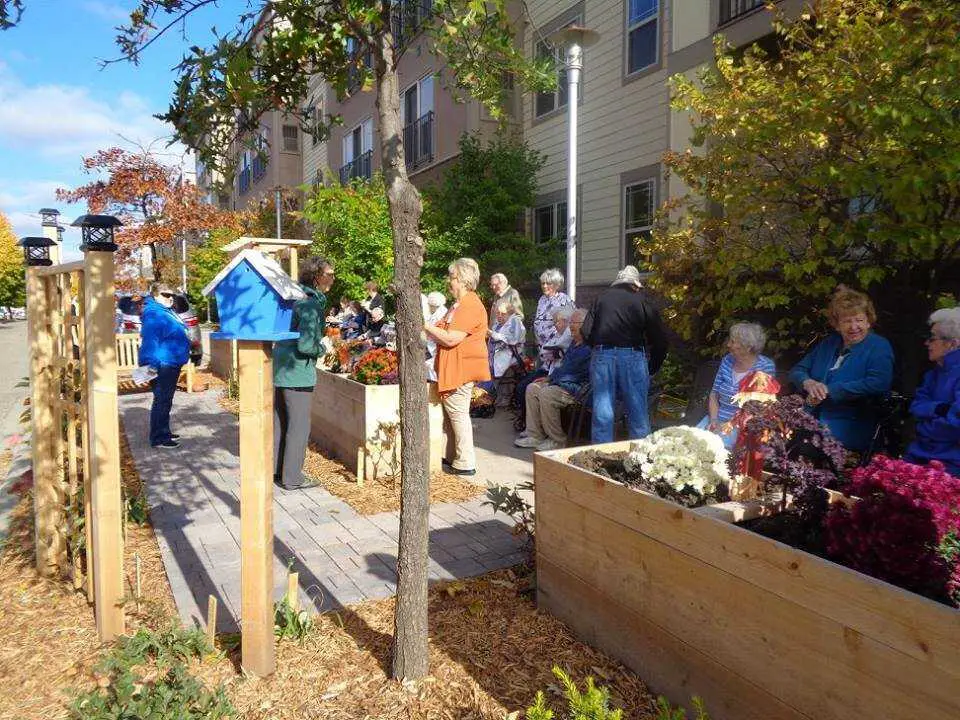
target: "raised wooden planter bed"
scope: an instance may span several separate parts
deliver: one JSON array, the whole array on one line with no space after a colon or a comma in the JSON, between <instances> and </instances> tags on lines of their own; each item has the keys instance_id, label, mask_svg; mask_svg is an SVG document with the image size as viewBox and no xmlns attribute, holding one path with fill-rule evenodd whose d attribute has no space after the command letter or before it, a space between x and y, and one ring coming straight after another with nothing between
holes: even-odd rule
<instances>
[{"instance_id":1,"label":"raised wooden planter bed","mask_svg":"<svg viewBox=\"0 0 960 720\"><path fill-rule=\"evenodd\" d=\"M927 720L960 718L960 612L733 525L730 515L715 507L690 510L567 464L566 459L580 448L535 455L538 604L565 622L585 641L613 655L642 675L654 691L688 707L693 694L703 698L712 720L841 719ZM623 450L629 443L611 443L602 450Z\"/></svg>"},{"instance_id":2,"label":"raised wooden planter bed","mask_svg":"<svg viewBox=\"0 0 960 720\"><path fill-rule=\"evenodd\" d=\"M399 432L395 449L384 447L382 441L386 433L386 427L399 422L399 385L374 386L361 384L344 375L320 371L313 396L311 423L311 439L327 452L341 461L352 471L360 475L360 463L363 462L362 477L369 480L399 474ZM439 472L446 442L443 426L442 408L436 395L431 393L429 412L430 454L430 472Z\"/></svg>"}]
</instances>

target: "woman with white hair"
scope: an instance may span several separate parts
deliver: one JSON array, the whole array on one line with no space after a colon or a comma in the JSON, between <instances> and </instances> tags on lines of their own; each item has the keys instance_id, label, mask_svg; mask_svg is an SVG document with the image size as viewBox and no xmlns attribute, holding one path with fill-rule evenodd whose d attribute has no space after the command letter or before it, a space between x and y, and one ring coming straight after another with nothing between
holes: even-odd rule
<instances>
[{"instance_id":1,"label":"woman with white hair","mask_svg":"<svg viewBox=\"0 0 960 720\"><path fill-rule=\"evenodd\" d=\"M434 290L425 296L425 302L427 309L425 315L425 325L435 325L442 320L447 313L446 299L443 293ZM437 343L428 335L426 341L426 361L428 382L437 382L436 363Z\"/></svg>"},{"instance_id":2,"label":"woman with white hair","mask_svg":"<svg viewBox=\"0 0 960 720\"><path fill-rule=\"evenodd\" d=\"M526 333L521 317L517 315L511 302L501 299L494 304L495 319L488 333L490 361L493 379L501 378L511 366L520 362L521 354Z\"/></svg>"},{"instance_id":3,"label":"woman with white hair","mask_svg":"<svg viewBox=\"0 0 960 720\"><path fill-rule=\"evenodd\" d=\"M573 304L571 298L562 291L564 284L564 278L561 272L554 267L543 272L540 277L542 294L538 302L537 309L533 324L534 333L538 347L541 368L549 373L559 360L559 354L549 346L562 331L558 331L554 315L555 310L569 306L572 314Z\"/></svg>"},{"instance_id":4,"label":"woman with white hair","mask_svg":"<svg viewBox=\"0 0 960 720\"><path fill-rule=\"evenodd\" d=\"M479 282L479 267L474 259L461 258L448 265L448 285L455 303L437 325L424 324L424 331L429 339L433 339L437 345L437 385L453 444L453 459L443 461L445 472L460 475L476 475L476 466L471 419L469 413L474 383L491 380L485 339L488 329L486 309L475 291Z\"/></svg>"},{"instance_id":5,"label":"woman with white hair","mask_svg":"<svg viewBox=\"0 0 960 720\"><path fill-rule=\"evenodd\" d=\"M929 359L936 364L934 368L926 373L909 409L916 420L916 439L908 448L904 458L910 462L925 463L931 460L938 460L944 464L947 472L960 478L960 307L936 310L928 319L932 331L926 341Z\"/></svg>"},{"instance_id":6,"label":"woman with white hair","mask_svg":"<svg viewBox=\"0 0 960 720\"><path fill-rule=\"evenodd\" d=\"M772 376L775 372L775 364L770 358L761 354L766 342L766 332L760 324L740 322L733 324L730 328L726 345L728 352L722 359L708 398L708 415L701 420L697 427L708 429L721 437L728 450L732 448L736 440L736 431L728 427L729 422L739 409L732 398L738 392L740 382L749 372L760 371Z\"/></svg>"}]
</instances>

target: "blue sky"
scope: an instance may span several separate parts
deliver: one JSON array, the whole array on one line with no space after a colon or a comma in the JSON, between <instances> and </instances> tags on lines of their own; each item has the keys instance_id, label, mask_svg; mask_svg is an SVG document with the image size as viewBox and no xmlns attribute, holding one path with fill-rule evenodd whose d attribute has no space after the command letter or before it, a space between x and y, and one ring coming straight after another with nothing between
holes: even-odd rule
<instances>
[{"instance_id":1,"label":"blue sky","mask_svg":"<svg viewBox=\"0 0 960 720\"><path fill-rule=\"evenodd\" d=\"M152 147L161 159L171 164L192 163L179 146L165 147L171 129L151 116L167 109L175 78L173 69L189 45L208 42L212 25L222 32L230 31L238 15L248 6L246 0L223 0L218 7L206 8L188 23L186 39L177 31L149 48L139 67L123 62L101 69L98 60L117 57L114 27L126 21L136 0L28 0L21 24L0 34L0 209L10 220L18 236L40 234L38 208L55 207L61 211L61 223L66 225L87 209L82 205L57 204L54 193L57 187L75 187L90 180L81 170L81 158L113 145L135 150L136 144ZM65 255L78 257L79 235L70 227L65 238Z\"/></svg>"}]
</instances>

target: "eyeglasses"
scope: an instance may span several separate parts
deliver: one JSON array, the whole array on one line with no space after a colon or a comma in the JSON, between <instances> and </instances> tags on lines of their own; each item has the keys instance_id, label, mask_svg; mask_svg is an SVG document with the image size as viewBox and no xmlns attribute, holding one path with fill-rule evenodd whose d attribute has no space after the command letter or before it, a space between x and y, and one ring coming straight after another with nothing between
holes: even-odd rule
<instances>
[{"instance_id":1,"label":"eyeglasses","mask_svg":"<svg viewBox=\"0 0 960 720\"><path fill-rule=\"evenodd\" d=\"M162 292L160 293L161 297L167 298L169 299L174 297L174 293L166 292Z\"/></svg>"},{"instance_id":2,"label":"eyeglasses","mask_svg":"<svg viewBox=\"0 0 960 720\"><path fill-rule=\"evenodd\" d=\"M927 343L939 341L948 343L949 339L935 334L931 334L926 340Z\"/></svg>"}]
</instances>

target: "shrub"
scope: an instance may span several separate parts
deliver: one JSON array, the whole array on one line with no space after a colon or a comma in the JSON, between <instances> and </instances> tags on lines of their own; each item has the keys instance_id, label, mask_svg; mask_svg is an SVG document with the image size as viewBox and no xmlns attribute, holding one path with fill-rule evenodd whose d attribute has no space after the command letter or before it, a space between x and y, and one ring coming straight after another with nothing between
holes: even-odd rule
<instances>
[{"instance_id":1,"label":"shrub","mask_svg":"<svg viewBox=\"0 0 960 720\"><path fill-rule=\"evenodd\" d=\"M564 720L620 720L624 717L621 709L610 709L610 692L604 687L597 687L592 677L586 678L586 689L581 692L570 677L558 667L553 667L553 673L562 684L568 704L568 713ZM534 705L526 710L526 720L552 720L556 717L553 711L547 707L545 695L542 691L538 691Z\"/></svg>"},{"instance_id":2,"label":"shrub","mask_svg":"<svg viewBox=\"0 0 960 720\"><path fill-rule=\"evenodd\" d=\"M693 427L678 426L662 429L632 444L629 452L623 462L626 473L639 473L642 478L655 485L664 484L669 495L677 493L692 495L697 503L702 503L705 497L714 495L722 485L729 483L727 466L728 452L719 436L711 432Z\"/></svg>"},{"instance_id":3,"label":"shrub","mask_svg":"<svg viewBox=\"0 0 960 720\"><path fill-rule=\"evenodd\" d=\"M386 348L378 348L369 351L360 357L353 366L351 377L358 382L368 385L381 385L396 384L398 380L399 365L397 352Z\"/></svg>"},{"instance_id":4,"label":"shrub","mask_svg":"<svg viewBox=\"0 0 960 720\"><path fill-rule=\"evenodd\" d=\"M877 455L868 466L854 471L848 492L861 499L851 507L839 504L830 509L825 521L825 532L828 556L847 566L930 598L960 606L960 480L946 473L940 463L934 461L927 467Z\"/></svg>"}]
</instances>

